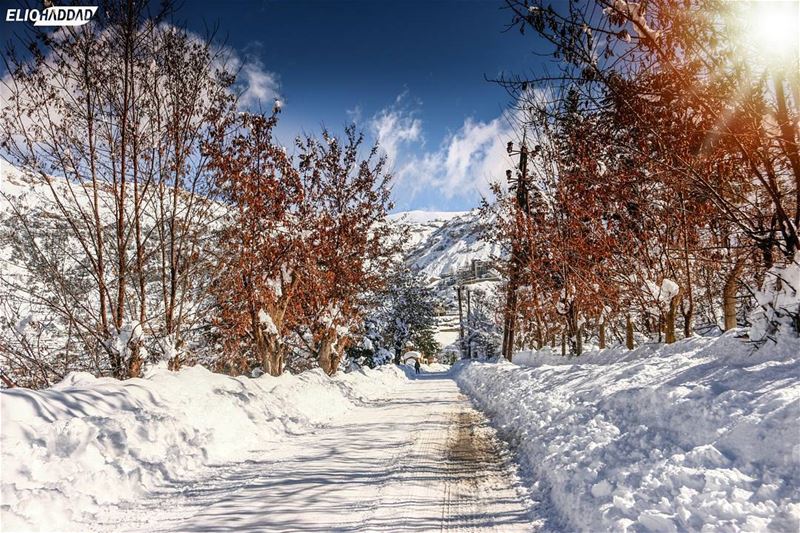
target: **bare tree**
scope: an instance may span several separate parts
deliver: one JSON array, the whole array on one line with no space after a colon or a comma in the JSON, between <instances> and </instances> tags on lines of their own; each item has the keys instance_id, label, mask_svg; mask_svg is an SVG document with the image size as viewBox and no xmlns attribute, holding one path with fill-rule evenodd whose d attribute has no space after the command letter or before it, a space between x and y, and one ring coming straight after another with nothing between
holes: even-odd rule
<instances>
[{"instance_id":1,"label":"bare tree","mask_svg":"<svg viewBox=\"0 0 800 533\"><path fill-rule=\"evenodd\" d=\"M30 244L19 259L45 277L36 293L6 278L7 290L28 296L32 312L46 311L56 316L97 360L103 359L96 371L122 377L139 375L148 344L152 354L172 356L199 315L197 307L204 302L202 279L209 269L200 265L210 254L208 233L219 213L214 206L205 157L200 150L212 127L228 120L234 106L233 75L226 71L224 48L166 23L172 7L166 2L157 13L149 13L149 1L104 2L94 23L60 30L58 36L37 30L19 38L32 57L19 56L12 49L5 58L10 75L4 79L4 107L0 120L4 153L38 188L43 204L25 214L20 209L11 214L17 239ZM46 249L36 246L37 234L28 215L47 211L60 226L64 246Z\"/></svg>"}]
</instances>

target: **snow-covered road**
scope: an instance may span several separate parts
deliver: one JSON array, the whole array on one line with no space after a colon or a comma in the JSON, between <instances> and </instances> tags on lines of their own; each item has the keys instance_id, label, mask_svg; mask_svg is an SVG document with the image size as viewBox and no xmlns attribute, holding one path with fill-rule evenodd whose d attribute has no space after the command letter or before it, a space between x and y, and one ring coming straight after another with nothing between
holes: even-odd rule
<instances>
[{"instance_id":1,"label":"snow-covered road","mask_svg":"<svg viewBox=\"0 0 800 533\"><path fill-rule=\"evenodd\" d=\"M482 414L476 411L447 374L424 374L375 404L357 408L337 423L291 440L291 449L264 450L264 460L226 465L201 483L171 487L124 513L114 512L109 520L96 525L101 529L140 531L444 531L532 531L537 523L529 513L530 503L502 446Z\"/></svg>"}]
</instances>

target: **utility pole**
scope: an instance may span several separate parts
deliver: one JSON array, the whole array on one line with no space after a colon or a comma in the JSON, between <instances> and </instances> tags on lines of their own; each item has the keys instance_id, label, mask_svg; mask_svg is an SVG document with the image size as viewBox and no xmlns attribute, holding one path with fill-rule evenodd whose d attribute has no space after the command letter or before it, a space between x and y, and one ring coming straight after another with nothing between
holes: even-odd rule
<instances>
[{"instance_id":1,"label":"utility pole","mask_svg":"<svg viewBox=\"0 0 800 533\"><path fill-rule=\"evenodd\" d=\"M511 362L513 354L516 320L517 312L517 292L523 259L527 254L527 250L523 249L521 235L516 230L512 237L512 245L509 276L504 314L504 327L502 355ZM515 178L510 170L506 173L510 187L516 194L515 230L521 228L530 214L529 187L527 171L528 159L528 151L526 143L526 135L524 131L520 150L514 151L512 142L508 142L507 149L509 155L519 154L518 173Z\"/></svg>"},{"instance_id":2,"label":"utility pole","mask_svg":"<svg viewBox=\"0 0 800 533\"><path fill-rule=\"evenodd\" d=\"M468 290L466 291L467 313L466 319L467 325L467 357L472 360L472 329L470 323L471 312L470 297L470 291Z\"/></svg>"},{"instance_id":3,"label":"utility pole","mask_svg":"<svg viewBox=\"0 0 800 533\"><path fill-rule=\"evenodd\" d=\"M461 285L457 285L456 289L458 298L459 318L459 344L461 352L461 358L464 359L465 357L464 332L463 316L462 297L462 291L463 287Z\"/></svg>"}]
</instances>

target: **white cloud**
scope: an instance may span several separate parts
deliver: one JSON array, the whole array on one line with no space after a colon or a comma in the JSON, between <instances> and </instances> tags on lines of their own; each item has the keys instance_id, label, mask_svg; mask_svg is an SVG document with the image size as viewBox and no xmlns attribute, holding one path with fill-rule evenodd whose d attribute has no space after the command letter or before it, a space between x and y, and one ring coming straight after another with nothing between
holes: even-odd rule
<instances>
[{"instance_id":1,"label":"white cloud","mask_svg":"<svg viewBox=\"0 0 800 533\"><path fill-rule=\"evenodd\" d=\"M505 148L507 143L514 134L507 119L504 115L487 122L476 121L468 117L457 132L446 139L441 150L445 156L439 178L438 187L446 197L451 198L460 192L484 194L488 193L490 183L504 177L505 170L513 166L513 162L509 158Z\"/></svg>"},{"instance_id":2,"label":"white cloud","mask_svg":"<svg viewBox=\"0 0 800 533\"><path fill-rule=\"evenodd\" d=\"M395 105L376 114L370 122L370 127L394 168L395 176L394 195L399 208L405 208L422 200L427 204L447 203L454 199L465 200L476 204L482 195L488 195L491 182L505 179L505 170L513 168L514 163L505 151L508 140L517 140L508 112L487 122L467 118L458 130L448 135L435 150L423 151L423 124L413 111Z\"/></svg>"},{"instance_id":3,"label":"white cloud","mask_svg":"<svg viewBox=\"0 0 800 533\"><path fill-rule=\"evenodd\" d=\"M356 105L352 108L345 111L348 116L349 120L357 124L361 122L362 116L362 109L360 105Z\"/></svg>"},{"instance_id":4,"label":"white cloud","mask_svg":"<svg viewBox=\"0 0 800 533\"><path fill-rule=\"evenodd\" d=\"M247 57L244 61L239 72L238 81L241 87L242 91L239 102L244 108L262 106L267 110L272 107L272 102L280 97L279 90L280 83L278 77L275 73L266 70L261 60L255 57Z\"/></svg>"},{"instance_id":5,"label":"white cloud","mask_svg":"<svg viewBox=\"0 0 800 533\"><path fill-rule=\"evenodd\" d=\"M422 140L422 122L411 113L400 108L393 107L381 111L370 120L370 127L381 147L386 154L390 164L396 164L399 151L406 144Z\"/></svg>"}]
</instances>

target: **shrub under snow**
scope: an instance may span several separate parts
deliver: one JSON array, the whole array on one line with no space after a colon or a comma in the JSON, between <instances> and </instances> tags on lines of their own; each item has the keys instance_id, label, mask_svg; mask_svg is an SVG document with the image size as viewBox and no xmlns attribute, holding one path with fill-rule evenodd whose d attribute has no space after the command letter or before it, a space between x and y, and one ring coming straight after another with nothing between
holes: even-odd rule
<instances>
[{"instance_id":1,"label":"shrub under snow","mask_svg":"<svg viewBox=\"0 0 800 533\"><path fill-rule=\"evenodd\" d=\"M525 368L514 364L471 363L461 367L456 377L461 386L484 409L518 453L533 487L552 503L557 527L568 530L601 531L798 531L800 517L800 340L788 339L749 355L753 347L734 336L735 332L719 338L693 338L665 346L645 346L636 350L609 349L570 359L544 354L527 355Z\"/></svg>"},{"instance_id":2,"label":"shrub under snow","mask_svg":"<svg viewBox=\"0 0 800 533\"><path fill-rule=\"evenodd\" d=\"M756 293L758 306L753 312L750 317L751 326L749 332L750 339L760 343L769 340L776 341L781 334L786 335L797 336L800 312L800 253L797 253L793 262L782 265L777 265L768 271L762 289Z\"/></svg>"},{"instance_id":3,"label":"shrub under snow","mask_svg":"<svg viewBox=\"0 0 800 533\"><path fill-rule=\"evenodd\" d=\"M292 434L302 433L345 413L358 404L380 397L406 379L404 373L395 366L336 375L331 379L318 369L294 375L231 378L196 366L172 373L162 368L152 370L145 378L120 381L109 378L97 379L86 373L74 373L49 390L10 389L0 392L2 415L2 530L39 528L44 530L63 529L87 523L104 505L129 501L166 482L194 479L208 465L247 459L255 449L279 453L279 443Z\"/></svg>"}]
</instances>

